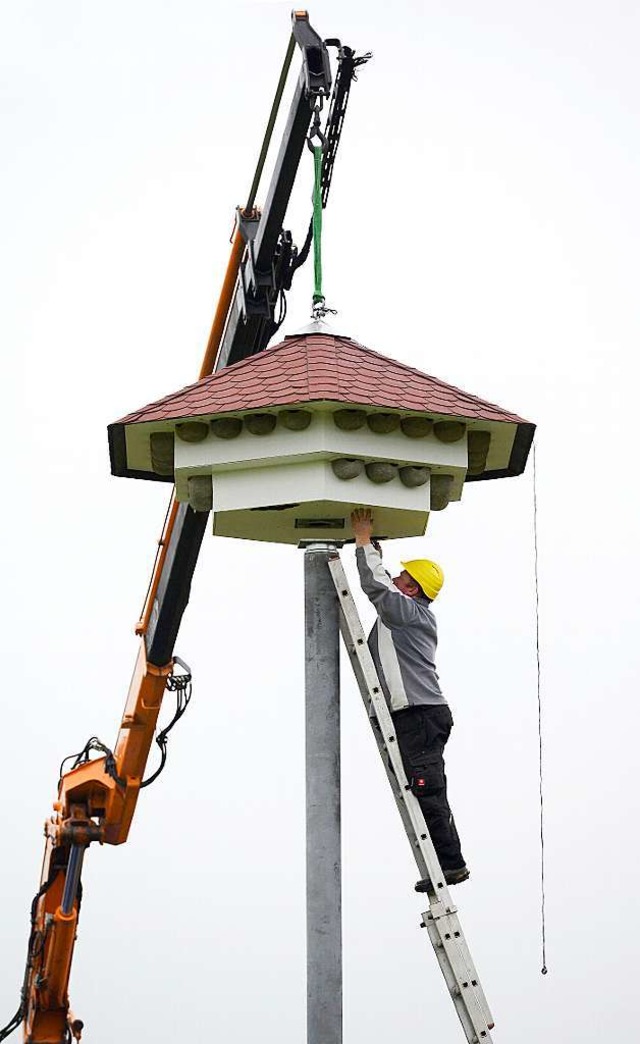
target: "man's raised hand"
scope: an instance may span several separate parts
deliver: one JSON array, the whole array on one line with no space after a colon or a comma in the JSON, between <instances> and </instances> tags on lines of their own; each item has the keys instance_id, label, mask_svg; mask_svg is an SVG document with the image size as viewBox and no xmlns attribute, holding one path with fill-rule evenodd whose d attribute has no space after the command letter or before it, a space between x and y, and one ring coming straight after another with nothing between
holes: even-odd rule
<instances>
[{"instance_id":1,"label":"man's raised hand","mask_svg":"<svg viewBox=\"0 0 640 1044\"><path fill-rule=\"evenodd\" d=\"M371 509L367 508L357 508L351 514L351 519L352 529L354 534L356 546L364 546L370 543L373 525L373 519Z\"/></svg>"}]
</instances>

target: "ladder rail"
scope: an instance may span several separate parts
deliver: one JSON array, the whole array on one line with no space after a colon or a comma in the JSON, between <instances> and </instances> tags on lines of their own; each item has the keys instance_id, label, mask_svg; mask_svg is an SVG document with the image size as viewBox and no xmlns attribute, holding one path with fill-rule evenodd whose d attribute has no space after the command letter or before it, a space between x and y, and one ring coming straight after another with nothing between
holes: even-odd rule
<instances>
[{"instance_id":1,"label":"ladder rail","mask_svg":"<svg viewBox=\"0 0 640 1044\"><path fill-rule=\"evenodd\" d=\"M412 849L421 878L426 878L429 873L427 862L417 839L417 835L410 816L408 803L402 795L402 790L407 780L402 766L403 781L399 779L384 737L390 734L387 727L383 732L378 718L371 714L371 702L367 705L365 700L368 719L392 792L394 799ZM348 628L341 612L340 617L340 631L362 694L368 689L368 683L365 672L352 644ZM446 884L443 879L443 885L446 889Z\"/></svg>"},{"instance_id":2,"label":"ladder rail","mask_svg":"<svg viewBox=\"0 0 640 1044\"><path fill-rule=\"evenodd\" d=\"M405 772L392 719L340 557L337 552L328 564L339 601L340 615L340 629L388 780L421 877L430 879L432 884L428 892L430 907L423 914L422 924L426 929L469 1044L491 1044L490 1032L494 1023L458 918L457 912L443 874L417 798L410 789Z\"/></svg>"}]
</instances>

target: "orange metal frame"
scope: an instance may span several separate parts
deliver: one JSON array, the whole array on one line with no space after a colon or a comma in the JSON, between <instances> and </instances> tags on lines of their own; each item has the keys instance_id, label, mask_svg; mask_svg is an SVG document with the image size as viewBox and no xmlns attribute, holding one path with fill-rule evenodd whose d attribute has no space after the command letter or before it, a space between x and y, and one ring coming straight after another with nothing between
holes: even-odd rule
<instances>
[{"instance_id":1,"label":"orange metal frame","mask_svg":"<svg viewBox=\"0 0 640 1044\"><path fill-rule=\"evenodd\" d=\"M127 841L168 678L173 672L173 662L159 668L147 662L144 640L165 561L178 507L174 495L163 533L141 620L136 627L141 643L114 752L117 780L106 772L104 757L89 761L66 773L61 779L53 816L45 824L46 844L41 877L41 893L35 905L25 983L24 1044L62 1044L70 1033L73 1040L81 1040L83 1023L69 1011L68 986L77 928L79 899L75 899L71 913L63 913L62 902L66 873L65 857L71 844L88 846L91 841L116 845ZM199 378L205 377L213 372L245 246L240 228L236 226L230 255Z\"/></svg>"}]
</instances>

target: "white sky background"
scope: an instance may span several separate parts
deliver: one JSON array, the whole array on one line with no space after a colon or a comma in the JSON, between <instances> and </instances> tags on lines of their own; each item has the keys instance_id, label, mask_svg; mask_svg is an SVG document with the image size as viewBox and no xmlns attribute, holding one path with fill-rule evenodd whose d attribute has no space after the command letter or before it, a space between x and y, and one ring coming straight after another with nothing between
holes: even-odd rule
<instances>
[{"instance_id":1,"label":"white sky background","mask_svg":"<svg viewBox=\"0 0 640 1044\"><path fill-rule=\"evenodd\" d=\"M635 2L358 2L312 6L313 25L374 56L353 90L325 221L325 289L339 332L537 421L541 631L545 738L549 977L540 977L538 779L531 467L517 480L470 485L461 502L432 517L428 538L387 545L387 563L426 553L442 562L448 580L439 602L440 674L457 722L448 751L450 793L473 880L457 891L462 922L497 1022L495 1043L630 1041L637 1021L629 973L640 927L635 885L637 865L637 452L638 12ZM0 742L3 926L0 960L0 1026L15 1012L42 849L41 825L55 796L59 762L94 734L114 742L137 648L133 633L169 494L167 486L110 477L106 424L196 379L227 257L234 209L248 191L289 32L289 3L238 4L223 11L213 2L8 4L3 10L2 175L3 397L6 417L3 577L4 709ZM209 1040L298 1044L305 1035L302 553L292 549L206 537L176 651L194 668L193 706L171 738L167 770L141 799L128 845L89 851L84 905L71 985L72 1008L87 1022L86 1042ZM457 1044L461 1031L419 918L425 902L412 891L416 871L349 673L343 683L345 1044L398 1039ZM312 161L306 152L287 224L301 244L310 212ZM313 284L310 264L296 277L285 334L306 324Z\"/></svg>"}]
</instances>

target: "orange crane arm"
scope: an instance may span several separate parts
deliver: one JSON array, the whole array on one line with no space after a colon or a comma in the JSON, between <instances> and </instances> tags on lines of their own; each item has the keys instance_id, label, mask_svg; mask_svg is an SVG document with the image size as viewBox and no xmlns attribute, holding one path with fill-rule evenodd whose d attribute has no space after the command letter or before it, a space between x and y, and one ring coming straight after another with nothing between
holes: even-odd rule
<instances>
[{"instance_id":1,"label":"orange crane arm","mask_svg":"<svg viewBox=\"0 0 640 1044\"><path fill-rule=\"evenodd\" d=\"M22 1023L25 1044L67 1044L82 1037L83 1023L69 1010L68 987L82 894L81 875L85 851L92 842L118 845L126 842L141 788L153 779L142 781L166 687L184 688L191 675L175 675L173 649L207 517L198 520L172 496L140 621L136 627L140 647L114 751L93 738L77 758L72 769L62 774L53 813L45 825L46 842L39 889L32 903L29 943L20 1008L8 1025L0 1031L0 1043ZM312 116L330 92L332 79L326 43L310 26L307 11L292 12L292 32L246 207L239 209L231 251L199 378L265 349L283 318L276 320L276 310L309 248L309 236L300 256L282 225ZM339 49L339 66L327 123L327 151L323 158L323 206L327 196L354 70L370 56L357 57L354 51L333 38L326 42ZM302 53L302 68L262 214L253 206L292 55L296 42ZM90 760L91 751L100 751L103 756Z\"/></svg>"},{"instance_id":2,"label":"orange crane arm","mask_svg":"<svg viewBox=\"0 0 640 1044\"><path fill-rule=\"evenodd\" d=\"M144 641L179 506L172 497L141 620L135 628L141 642L114 751L93 760L88 760L62 775L52 817L45 823L46 843L39 890L32 907L29 946L22 996L25 1044L60 1044L82 1038L83 1023L69 1010L68 987L81 899L80 877L85 850L92 841L116 845L127 840L167 684L174 670L173 660L160 668L148 662ZM200 378L212 371L227 317L245 245L239 227L233 236L231 252L202 367Z\"/></svg>"}]
</instances>

